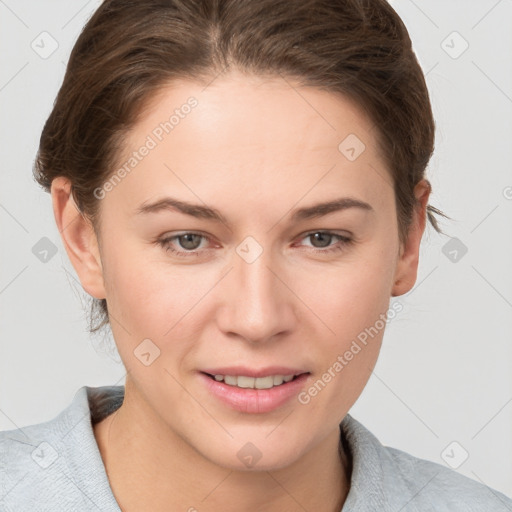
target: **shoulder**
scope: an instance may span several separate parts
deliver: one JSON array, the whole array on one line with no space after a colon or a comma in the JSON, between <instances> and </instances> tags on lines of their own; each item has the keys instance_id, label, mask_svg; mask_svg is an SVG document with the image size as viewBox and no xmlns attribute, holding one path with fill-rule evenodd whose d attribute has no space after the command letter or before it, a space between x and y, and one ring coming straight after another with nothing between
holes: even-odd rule
<instances>
[{"instance_id":1,"label":"shoulder","mask_svg":"<svg viewBox=\"0 0 512 512\"><path fill-rule=\"evenodd\" d=\"M345 439L346 447L351 453L352 465L351 488L343 512L355 510L367 511L371 510L413 512L435 511L440 512L512 512L512 499L496 490L438 463L416 457L399 449L383 445L369 430L348 414L339 427Z\"/></svg>"},{"instance_id":2,"label":"shoulder","mask_svg":"<svg viewBox=\"0 0 512 512\"><path fill-rule=\"evenodd\" d=\"M53 487L53 482L57 480L55 470L62 467L63 459L63 452L62 447L65 430L71 426L65 410L55 418L49 421L0 432L0 467L1 483L0 496L5 504L14 496L23 498L23 502L19 502L25 507L33 506L37 509L36 502L32 503L33 489Z\"/></svg>"},{"instance_id":3,"label":"shoulder","mask_svg":"<svg viewBox=\"0 0 512 512\"><path fill-rule=\"evenodd\" d=\"M92 389L85 386L77 391L72 403L51 420L15 429L0 432L0 511L7 512L23 510L41 511L60 510L97 510L97 504L103 510L118 510L111 501L108 484L100 454L94 437L87 393ZM95 489L91 496L89 489Z\"/></svg>"},{"instance_id":4,"label":"shoulder","mask_svg":"<svg viewBox=\"0 0 512 512\"><path fill-rule=\"evenodd\" d=\"M411 502L416 507L410 510L434 510L438 512L452 512L456 511L465 512L486 512L491 511L496 512L505 511L512 512L512 499L486 485L438 463L416 457L399 449L388 447L384 447L389 457L389 467L396 468L396 474L410 490Z\"/></svg>"}]
</instances>

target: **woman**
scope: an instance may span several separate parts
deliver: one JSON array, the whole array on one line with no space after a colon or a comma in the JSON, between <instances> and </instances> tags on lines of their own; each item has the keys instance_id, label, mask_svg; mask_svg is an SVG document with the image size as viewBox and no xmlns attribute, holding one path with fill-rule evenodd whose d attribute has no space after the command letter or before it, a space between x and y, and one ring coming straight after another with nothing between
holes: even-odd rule
<instances>
[{"instance_id":1,"label":"woman","mask_svg":"<svg viewBox=\"0 0 512 512\"><path fill-rule=\"evenodd\" d=\"M38 181L52 196L55 219L71 262L102 315L96 329L109 323L127 373L125 386L80 389L71 405L49 422L3 433L4 510L167 510L328 511L511 510L512 499L445 467L384 446L348 413L366 385L378 357L386 320L397 311L389 299L409 292L416 280L420 244L427 218L439 232L434 213L443 214L428 204L431 187L424 175L434 145L434 123L425 82L402 21L385 1L106 0L89 20L72 51L63 85L42 134L35 172Z\"/></svg>"}]
</instances>

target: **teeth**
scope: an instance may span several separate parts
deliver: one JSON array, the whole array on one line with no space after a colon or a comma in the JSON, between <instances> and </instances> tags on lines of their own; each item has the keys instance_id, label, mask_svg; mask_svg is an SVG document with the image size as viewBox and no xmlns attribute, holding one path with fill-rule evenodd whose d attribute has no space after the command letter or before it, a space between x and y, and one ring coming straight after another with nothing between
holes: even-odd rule
<instances>
[{"instance_id":1,"label":"teeth","mask_svg":"<svg viewBox=\"0 0 512 512\"><path fill-rule=\"evenodd\" d=\"M242 388L263 389L268 389L283 384L283 382L290 382L294 377L293 373L292 375L279 375L257 378L245 376L215 375L214 378L217 381L224 381L225 384Z\"/></svg>"}]
</instances>

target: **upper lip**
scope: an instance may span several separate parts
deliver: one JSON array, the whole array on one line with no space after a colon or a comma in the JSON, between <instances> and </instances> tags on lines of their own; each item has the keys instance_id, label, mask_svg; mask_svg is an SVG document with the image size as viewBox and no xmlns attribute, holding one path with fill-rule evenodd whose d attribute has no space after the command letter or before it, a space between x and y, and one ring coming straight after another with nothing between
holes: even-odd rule
<instances>
[{"instance_id":1,"label":"upper lip","mask_svg":"<svg viewBox=\"0 0 512 512\"><path fill-rule=\"evenodd\" d=\"M231 366L229 367L223 367L203 369L202 372L212 375L246 376L255 378L278 375L298 375L309 372L302 369L293 368L281 366L272 366L258 369L250 368L243 366Z\"/></svg>"}]
</instances>

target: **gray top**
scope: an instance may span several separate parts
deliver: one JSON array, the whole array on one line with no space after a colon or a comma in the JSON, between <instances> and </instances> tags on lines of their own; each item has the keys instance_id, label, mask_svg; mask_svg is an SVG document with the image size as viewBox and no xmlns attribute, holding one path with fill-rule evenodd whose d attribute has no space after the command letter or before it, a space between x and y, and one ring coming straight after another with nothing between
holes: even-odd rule
<instances>
[{"instance_id":1,"label":"gray top","mask_svg":"<svg viewBox=\"0 0 512 512\"><path fill-rule=\"evenodd\" d=\"M95 387L83 386L77 392L71 404L52 420L18 429L0 432L0 512L84 511L121 512L113 495L91 426L113 412L122 404L125 386L111 386ZM440 464L418 458L400 450L382 445L376 437L348 413L340 425L340 441L344 443L352 464L349 493L341 512L415 512L419 511L442 512L512 512L512 500L501 493Z\"/></svg>"}]
</instances>

